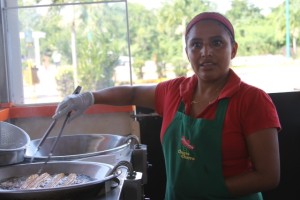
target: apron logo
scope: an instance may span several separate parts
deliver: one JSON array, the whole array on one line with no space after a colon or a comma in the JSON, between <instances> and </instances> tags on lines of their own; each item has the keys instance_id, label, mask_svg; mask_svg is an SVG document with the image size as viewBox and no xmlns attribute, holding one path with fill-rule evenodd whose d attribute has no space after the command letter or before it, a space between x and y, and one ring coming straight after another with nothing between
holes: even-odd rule
<instances>
[{"instance_id":1,"label":"apron logo","mask_svg":"<svg viewBox=\"0 0 300 200\"><path fill-rule=\"evenodd\" d=\"M180 149L179 148L178 153L182 159L188 160L191 161L195 161L195 157L192 156L189 151L192 150L194 150L195 147L189 143L191 142L184 137L186 136L182 136L181 141L182 146L183 144L183 148L182 150Z\"/></svg>"},{"instance_id":2,"label":"apron logo","mask_svg":"<svg viewBox=\"0 0 300 200\"><path fill-rule=\"evenodd\" d=\"M190 144L190 140L188 140L184 137L186 136L182 136L181 141L182 145L186 147L186 148L190 150L194 150L195 147L194 146Z\"/></svg>"}]
</instances>

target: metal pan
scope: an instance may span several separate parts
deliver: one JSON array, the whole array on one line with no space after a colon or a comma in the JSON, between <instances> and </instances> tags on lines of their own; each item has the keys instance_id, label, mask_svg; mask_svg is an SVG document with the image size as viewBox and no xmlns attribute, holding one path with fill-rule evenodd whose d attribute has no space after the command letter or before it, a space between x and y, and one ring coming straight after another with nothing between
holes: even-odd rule
<instances>
[{"instance_id":1,"label":"metal pan","mask_svg":"<svg viewBox=\"0 0 300 200\"><path fill-rule=\"evenodd\" d=\"M61 136L51 157L51 160L61 161L65 161L76 160L89 157L104 155L108 155L121 152L129 151L133 142L132 141L133 139L138 140L132 135L126 136L128 137L118 135L108 134L85 134L67 135ZM57 137L50 137L45 140L43 145L37 153L36 151L37 147L40 142L40 139L32 140L26 150L25 157L26 161L30 160L34 157L34 161L45 161L48 157L51 148Z\"/></svg>"},{"instance_id":2,"label":"metal pan","mask_svg":"<svg viewBox=\"0 0 300 200\"><path fill-rule=\"evenodd\" d=\"M43 172L48 172L49 174L64 173L72 173L81 174L89 176L95 180L89 182L80 184L61 187L54 188L50 188L21 190L0 190L0 199L3 200L8 199L12 200L25 199L63 199L67 200L74 199L85 199L89 197L93 197L98 196L101 191L104 195L105 187L105 183L115 178L119 175L117 172L112 174L113 166L107 164L101 163L90 162L76 161L57 161L53 162L49 162L44 167L44 163L32 163L8 166L0 168L0 181L3 180L14 177L19 177L26 176L37 173L43 166Z\"/></svg>"}]
</instances>

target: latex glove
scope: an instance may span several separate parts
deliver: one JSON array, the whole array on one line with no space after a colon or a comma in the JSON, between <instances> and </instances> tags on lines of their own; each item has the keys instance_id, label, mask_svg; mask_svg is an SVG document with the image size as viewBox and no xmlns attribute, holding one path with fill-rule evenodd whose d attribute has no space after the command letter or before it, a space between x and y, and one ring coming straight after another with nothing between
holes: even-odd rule
<instances>
[{"instance_id":1,"label":"latex glove","mask_svg":"<svg viewBox=\"0 0 300 200\"><path fill-rule=\"evenodd\" d=\"M90 92L84 92L86 93L78 94L73 94L68 96L57 106L56 111L52 118L54 119L58 119L66 115L71 111L72 111L71 116L69 119L69 121L70 121L82 114L88 107L94 104L94 97L92 93Z\"/></svg>"}]
</instances>

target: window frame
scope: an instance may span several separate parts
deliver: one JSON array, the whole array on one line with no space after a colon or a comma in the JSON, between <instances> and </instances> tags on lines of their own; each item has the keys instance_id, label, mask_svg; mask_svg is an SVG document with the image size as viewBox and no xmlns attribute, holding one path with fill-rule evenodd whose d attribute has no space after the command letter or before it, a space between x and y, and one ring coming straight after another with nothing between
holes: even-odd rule
<instances>
[{"instance_id":1,"label":"window frame","mask_svg":"<svg viewBox=\"0 0 300 200\"><path fill-rule=\"evenodd\" d=\"M20 43L18 21L18 9L23 7L18 6L18 0L0 0L0 18L0 62L0 108L2 103L11 103L15 105L20 105L25 106L29 104L24 104L24 99L22 67L21 59L13 59L16 58L21 58L20 47ZM111 0L109 1L83 2L75 3L65 3L55 4L55 6L68 5L84 5L94 3L125 3L125 15L126 19L127 39L129 62L129 80L132 86L132 71L130 43L129 29L128 10L127 0ZM23 6L26 7L42 7L37 5L31 6ZM9 10L11 11L9 13L4 11ZM41 5L44 6L52 6L50 5Z\"/></svg>"}]
</instances>

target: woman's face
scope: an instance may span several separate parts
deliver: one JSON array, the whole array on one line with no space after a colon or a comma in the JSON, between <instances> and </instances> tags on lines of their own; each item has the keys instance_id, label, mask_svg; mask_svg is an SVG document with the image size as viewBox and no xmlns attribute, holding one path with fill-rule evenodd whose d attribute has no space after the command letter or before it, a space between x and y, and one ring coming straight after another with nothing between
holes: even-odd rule
<instances>
[{"instance_id":1,"label":"woman's face","mask_svg":"<svg viewBox=\"0 0 300 200\"><path fill-rule=\"evenodd\" d=\"M186 52L189 60L195 73L201 80L206 81L215 81L227 75L229 68L231 59L235 57L238 47L236 43L232 43L230 37L229 32L222 25L215 21L211 20L204 20L195 24L190 30L187 36L186 41Z\"/></svg>"}]
</instances>

